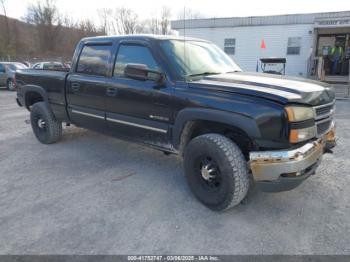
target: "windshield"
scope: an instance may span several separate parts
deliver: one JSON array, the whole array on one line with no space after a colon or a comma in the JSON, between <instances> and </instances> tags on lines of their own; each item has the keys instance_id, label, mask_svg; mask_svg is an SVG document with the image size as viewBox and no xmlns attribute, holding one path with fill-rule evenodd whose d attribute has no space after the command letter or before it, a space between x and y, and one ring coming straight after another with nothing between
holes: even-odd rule
<instances>
[{"instance_id":1,"label":"windshield","mask_svg":"<svg viewBox=\"0 0 350 262\"><path fill-rule=\"evenodd\" d=\"M23 69L28 68L24 65L19 63L14 63L16 64L9 64L9 66L10 70L15 71L18 69Z\"/></svg>"},{"instance_id":2,"label":"windshield","mask_svg":"<svg viewBox=\"0 0 350 262\"><path fill-rule=\"evenodd\" d=\"M18 63L19 64L15 64L16 68L19 69L25 69L28 67L26 65Z\"/></svg>"},{"instance_id":3,"label":"windshield","mask_svg":"<svg viewBox=\"0 0 350 262\"><path fill-rule=\"evenodd\" d=\"M222 50L212 43L200 41L166 40L162 40L160 43L162 49L170 62L178 74L183 78L187 79L188 77L204 75L217 74L240 71L241 70L230 57L225 54Z\"/></svg>"}]
</instances>

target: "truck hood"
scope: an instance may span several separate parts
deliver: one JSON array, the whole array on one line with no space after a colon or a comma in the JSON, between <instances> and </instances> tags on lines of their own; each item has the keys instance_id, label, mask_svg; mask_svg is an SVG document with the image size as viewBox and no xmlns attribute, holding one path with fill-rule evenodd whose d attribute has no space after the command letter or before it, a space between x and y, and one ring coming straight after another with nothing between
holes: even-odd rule
<instances>
[{"instance_id":1,"label":"truck hood","mask_svg":"<svg viewBox=\"0 0 350 262\"><path fill-rule=\"evenodd\" d=\"M234 73L229 73L216 75L206 76L199 80L195 80L189 83L190 88L203 88L209 90L227 92L260 97L263 98L276 101L283 104L292 103L297 103L315 106L329 103L333 101L335 97L333 87L328 84L302 78L290 77L268 74L256 73L236 72Z\"/></svg>"}]
</instances>

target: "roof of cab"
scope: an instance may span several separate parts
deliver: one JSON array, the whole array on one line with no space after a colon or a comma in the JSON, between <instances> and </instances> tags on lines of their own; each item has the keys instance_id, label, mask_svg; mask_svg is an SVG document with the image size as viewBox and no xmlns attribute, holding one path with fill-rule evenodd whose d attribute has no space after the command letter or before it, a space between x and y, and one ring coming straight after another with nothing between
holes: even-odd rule
<instances>
[{"instance_id":1,"label":"roof of cab","mask_svg":"<svg viewBox=\"0 0 350 262\"><path fill-rule=\"evenodd\" d=\"M197 38L187 37L168 35L163 35L143 34L137 34L133 35L129 35L109 36L103 36L91 37L83 38L82 41L85 42L95 42L93 41L99 42L108 41L121 40L119 39L126 40L166 40L195 41L199 41L208 42L208 41L201 39Z\"/></svg>"}]
</instances>

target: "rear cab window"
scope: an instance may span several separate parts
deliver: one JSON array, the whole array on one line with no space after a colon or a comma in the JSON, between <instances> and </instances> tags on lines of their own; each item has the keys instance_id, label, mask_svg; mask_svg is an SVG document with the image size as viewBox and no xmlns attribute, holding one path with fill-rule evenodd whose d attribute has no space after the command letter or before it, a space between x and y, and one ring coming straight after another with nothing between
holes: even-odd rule
<instances>
[{"instance_id":1,"label":"rear cab window","mask_svg":"<svg viewBox=\"0 0 350 262\"><path fill-rule=\"evenodd\" d=\"M112 45L85 45L83 48L79 58L76 70L77 74L78 73L89 75L102 76L108 76L109 68L109 62L112 55Z\"/></svg>"},{"instance_id":2,"label":"rear cab window","mask_svg":"<svg viewBox=\"0 0 350 262\"><path fill-rule=\"evenodd\" d=\"M141 45L132 44L121 44L118 51L116 60L114 68L114 77L124 77L124 71L127 64L145 64L150 69L154 70L159 71L160 69L149 48L145 46Z\"/></svg>"}]
</instances>

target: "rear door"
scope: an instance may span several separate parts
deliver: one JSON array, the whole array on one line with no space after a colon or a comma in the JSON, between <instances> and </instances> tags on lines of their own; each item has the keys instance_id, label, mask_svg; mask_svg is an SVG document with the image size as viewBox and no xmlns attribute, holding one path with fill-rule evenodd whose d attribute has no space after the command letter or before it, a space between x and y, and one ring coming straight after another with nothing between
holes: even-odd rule
<instances>
[{"instance_id":1,"label":"rear door","mask_svg":"<svg viewBox=\"0 0 350 262\"><path fill-rule=\"evenodd\" d=\"M107 76L111 75L111 70L110 66L112 57L112 43L98 43L94 44L90 43L83 46L82 50L73 73L69 74L66 86L68 109L72 122L76 125L99 131L105 131L106 127L105 115L106 105L106 80Z\"/></svg>"},{"instance_id":2,"label":"rear door","mask_svg":"<svg viewBox=\"0 0 350 262\"><path fill-rule=\"evenodd\" d=\"M4 65L0 63L0 86L2 87L6 85L7 76L5 70L6 72L6 69Z\"/></svg>"}]
</instances>

